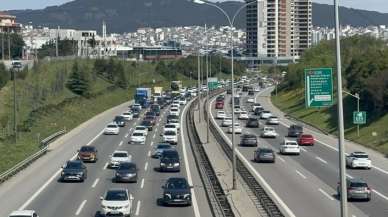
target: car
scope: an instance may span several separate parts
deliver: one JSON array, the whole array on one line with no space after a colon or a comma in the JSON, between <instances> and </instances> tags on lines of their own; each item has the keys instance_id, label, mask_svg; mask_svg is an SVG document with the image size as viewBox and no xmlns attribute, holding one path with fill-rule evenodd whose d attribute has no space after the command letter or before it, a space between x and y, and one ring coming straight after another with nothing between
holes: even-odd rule
<instances>
[{"instance_id":1,"label":"car","mask_svg":"<svg viewBox=\"0 0 388 217\"><path fill-rule=\"evenodd\" d=\"M255 87L254 90L254 92L260 92L261 91L260 87Z\"/></svg>"},{"instance_id":2,"label":"car","mask_svg":"<svg viewBox=\"0 0 388 217\"><path fill-rule=\"evenodd\" d=\"M163 136L163 142L170 143L170 144L177 145L178 142L178 138L177 131L169 130L167 131L165 131L162 136Z\"/></svg>"},{"instance_id":3,"label":"car","mask_svg":"<svg viewBox=\"0 0 388 217\"><path fill-rule=\"evenodd\" d=\"M254 91L253 90L249 90L248 92L248 96L253 96L254 95Z\"/></svg>"},{"instance_id":4,"label":"car","mask_svg":"<svg viewBox=\"0 0 388 217\"><path fill-rule=\"evenodd\" d=\"M167 123L171 122L169 121L174 119L176 120L179 120L179 115L167 115Z\"/></svg>"},{"instance_id":5,"label":"car","mask_svg":"<svg viewBox=\"0 0 388 217\"><path fill-rule=\"evenodd\" d=\"M150 110L154 113L155 113L156 116L160 116L161 106L157 104L153 104L153 106L152 104Z\"/></svg>"},{"instance_id":6,"label":"car","mask_svg":"<svg viewBox=\"0 0 388 217\"><path fill-rule=\"evenodd\" d=\"M163 151L172 149L174 148L171 144L167 143L161 143L154 146L154 150L151 156L153 158L160 158L163 152Z\"/></svg>"},{"instance_id":7,"label":"car","mask_svg":"<svg viewBox=\"0 0 388 217\"><path fill-rule=\"evenodd\" d=\"M168 124L171 124L175 125L177 129L180 129L180 123L179 119L172 119L170 120L169 120Z\"/></svg>"},{"instance_id":8,"label":"car","mask_svg":"<svg viewBox=\"0 0 388 217\"><path fill-rule=\"evenodd\" d=\"M174 107L170 109L169 114L172 115L179 115L180 114L180 110L178 108Z\"/></svg>"},{"instance_id":9,"label":"car","mask_svg":"<svg viewBox=\"0 0 388 217\"><path fill-rule=\"evenodd\" d=\"M141 123L141 125L147 128L149 130L147 131L152 131L153 129L153 125L154 125L151 120L147 119L144 119Z\"/></svg>"},{"instance_id":10,"label":"car","mask_svg":"<svg viewBox=\"0 0 388 217\"><path fill-rule=\"evenodd\" d=\"M294 154L299 155L300 153L300 148L297 142L296 141L288 140L285 139L280 145L280 153L283 154Z\"/></svg>"},{"instance_id":11,"label":"car","mask_svg":"<svg viewBox=\"0 0 388 217\"><path fill-rule=\"evenodd\" d=\"M371 194L372 190L371 189L365 181L359 178L349 178L349 176L346 180L347 198L348 201L356 199L359 200L363 200L370 201L371 199ZM340 191L340 186L338 182L337 190L337 194L339 197L341 196Z\"/></svg>"},{"instance_id":12,"label":"car","mask_svg":"<svg viewBox=\"0 0 388 217\"><path fill-rule=\"evenodd\" d=\"M225 117L223 120L221 125L224 127L228 127L232 125L232 118L230 117Z\"/></svg>"},{"instance_id":13,"label":"car","mask_svg":"<svg viewBox=\"0 0 388 217\"><path fill-rule=\"evenodd\" d=\"M232 94L232 88L231 90L230 88L226 90L226 94Z\"/></svg>"},{"instance_id":14,"label":"car","mask_svg":"<svg viewBox=\"0 0 388 217\"><path fill-rule=\"evenodd\" d=\"M368 155L367 153L359 151L358 151L350 153L347 157L346 155L346 166L349 168L355 169L356 168L360 168L371 169L372 165Z\"/></svg>"},{"instance_id":15,"label":"car","mask_svg":"<svg viewBox=\"0 0 388 217\"><path fill-rule=\"evenodd\" d=\"M254 103L252 106L252 112L255 112L255 109L261 107L262 108L261 104L259 103Z\"/></svg>"},{"instance_id":16,"label":"car","mask_svg":"<svg viewBox=\"0 0 388 217\"><path fill-rule=\"evenodd\" d=\"M264 110L262 112L261 110L260 119L267 119L271 117L272 115L270 111Z\"/></svg>"},{"instance_id":17,"label":"car","mask_svg":"<svg viewBox=\"0 0 388 217\"><path fill-rule=\"evenodd\" d=\"M225 111L217 111L217 113L216 118L219 119L223 119L227 116L226 115Z\"/></svg>"},{"instance_id":18,"label":"car","mask_svg":"<svg viewBox=\"0 0 388 217\"><path fill-rule=\"evenodd\" d=\"M218 109L223 109L224 107L224 100L219 100L221 101L216 101L215 108Z\"/></svg>"},{"instance_id":19,"label":"car","mask_svg":"<svg viewBox=\"0 0 388 217\"><path fill-rule=\"evenodd\" d=\"M256 118L252 117L248 119L246 125L247 128L258 128L259 126L259 120Z\"/></svg>"},{"instance_id":20,"label":"car","mask_svg":"<svg viewBox=\"0 0 388 217\"><path fill-rule=\"evenodd\" d=\"M303 134L303 126L299 125L296 125L295 124L291 125L288 129L288 137L297 137L300 135L298 134Z\"/></svg>"},{"instance_id":21,"label":"car","mask_svg":"<svg viewBox=\"0 0 388 217\"><path fill-rule=\"evenodd\" d=\"M234 133L236 134L240 134L242 133L242 129L239 123L234 123ZM233 129L231 125L228 129L228 133L233 133Z\"/></svg>"},{"instance_id":22,"label":"car","mask_svg":"<svg viewBox=\"0 0 388 217\"><path fill-rule=\"evenodd\" d=\"M268 118L266 122L267 125L279 125L280 123L279 118L276 116L272 116Z\"/></svg>"},{"instance_id":23,"label":"car","mask_svg":"<svg viewBox=\"0 0 388 217\"><path fill-rule=\"evenodd\" d=\"M164 126L163 133L167 131L175 131L177 135L178 133L179 135L179 131L176 125L174 124L167 124Z\"/></svg>"},{"instance_id":24,"label":"car","mask_svg":"<svg viewBox=\"0 0 388 217\"><path fill-rule=\"evenodd\" d=\"M299 134L297 141L300 146L303 145L308 145L313 146L315 142L315 140L313 136L309 134Z\"/></svg>"},{"instance_id":25,"label":"car","mask_svg":"<svg viewBox=\"0 0 388 217\"><path fill-rule=\"evenodd\" d=\"M108 190L103 197L99 198L101 199L101 215L106 216L121 216L130 217L133 212L133 203L134 197L129 193L127 189L121 188L114 188Z\"/></svg>"},{"instance_id":26,"label":"car","mask_svg":"<svg viewBox=\"0 0 388 217\"><path fill-rule=\"evenodd\" d=\"M170 177L162 187L163 189L163 195L162 200L164 205L182 205L191 206L192 202L191 193L191 188L192 188L188 183L186 179L182 177Z\"/></svg>"},{"instance_id":27,"label":"car","mask_svg":"<svg viewBox=\"0 0 388 217\"><path fill-rule=\"evenodd\" d=\"M114 181L117 182L129 182L136 183L138 179L138 173L137 175L138 169L135 163L129 162L122 162L116 170L115 173Z\"/></svg>"},{"instance_id":28,"label":"car","mask_svg":"<svg viewBox=\"0 0 388 217\"><path fill-rule=\"evenodd\" d=\"M257 145L258 139L257 141L257 136L253 134L245 134L240 137L240 146L249 146L256 147Z\"/></svg>"},{"instance_id":29,"label":"car","mask_svg":"<svg viewBox=\"0 0 388 217\"><path fill-rule=\"evenodd\" d=\"M96 162L98 159L97 154L98 152L96 147L94 146L82 146L78 151L78 159L84 162Z\"/></svg>"},{"instance_id":30,"label":"car","mask_svg":"<svg viewBox=\"0 0 388 217\"><path fill-rule=\"evenodd\" d=\"M255 99L253 98L248 98L247 101L249 103L254 103Z\"/></svg>"},{"instance_id":31,"label":"car","mask_svg":"<svg viewBox=\"0 0 388 217\"><path fill-rule=\"evenodd\" d=\"M140 111L142 110L138 109L132 109L131 111L134 119L135 118L139 118L140 116Z\"/></svg>"},{"instance_id":32,"label":"car","mask_svg":"<svg viewBox=\"0 0 388 217\"><path fill-rule=\"evenodd\" d=\"M246 120L250 118L249 117L248 112L244 111L241 111L239 114L238 119L242 120Z\"/></svg>"},{"instance_id":33,"label":"car","mask_svg":"<svg viewBox=\"0 0 388 217\"><path fill-rule=\"evenodd\" d=\"M264 108L260 106L261 107L256 107L254 111L254 115L260 116L262 112L263 110L264 112Z\"/></svg>"},{"instance_id":34,"label":"car","mask_svg":"<svg viewBox=\"0 0 388 217\"><path fill-rule=\"evenodd\" d=\"M104 130L104 134L107 135L118 135L120 131L120 130L119 126L115 123L111 123L107 125Z\"/></svg>"},{"instance_id":35,"label":"car","mask_svg":"<svg viewBox=\"0 0 388 217\"><path fill-rule=\"evenodd\" d=\"M62 168L60 181L78 181L83 182L87 177L87 168L83 163L81 160L68 160L65 165Z\"/></svg>"},{"instance_id":36,"label":"car","mask_svg":"<svg viewBox=\"0 0 388 217\"><path fill-rule=\"evenodd\" d=\"M120 127L125 127L126 123L126 122L123 116L119 115L121 116L115 116L114 120L112 121L114 122Z\"/></svg>"},{"instance_id":37,"label":"car","mask_svg":"<svg viewBox=\"0 0 388 217\"><path fill-rule=\"evenodd\" d=\"M156 116L145 116L143 120L144 121L149 121L152 126L156 124Z\"/></svg>"},{"instance_id":38,"label":"car","mask_svg":"<svg viewBox=\"0 0 388 217\"><path fill-rule=\"evenodd\" d=\"M168 150L164 150L161 155L160 157L159 168L161 172L179 172L180 170L180 160L179 153L174 149L170 149Z\"/></svg>"},{"instance_id":39,"label":"car","mask_svg":"<svg viewBox=\"0 0 388 217\"><path fill-rule=\"evenodd\" d=\"M135 131L139 131L143 132L143 133L146 137L148 134L148 130L149 132L148 127L140 125L138 126L136 126L134 130Z\"/></svg>"},{"instance_id":40,"label":"car","mask_svg":"<svg viewBox=\"0 0 388 217\"><path fill-rule=\"evenodd\" d=\"M268 162L275 163L275 159L276 159L274 151L270 148L265 148L261 147L256 149L254 153L254 161L257 162Z\"/></svg>"},{"instance_id":41,"label":"car","mask_svg":"<svg viewBox=\"0 0 388 217\"><path fill-rule=\"evenodd\" d=\"M19 210L15 211L11 212L11 214L7 217L39 217L37 213L35 212L37 211L31 210Z\"/></svg>"},{"instance_id":42,"label":"car","mask_svg":"<svg viewBox=\"0 0 388 217\"><path fill-rule=\"evenodd\" d=\"M182 105L186 105L187 101L186 98L182 97L179 99L179 104Z\"/></svg>"},{"instance_id":43,"label":"car","mask_svg":"<svg viewBox=\"0 0 388 217\"><path fill-rule=\"evenodd\" d=\"M130 144L140 144L144 145L146 141L146 136L145 136L143 131L137 131L135 130L132 134L129 141Z\"/></svg>"},{"instance_id":44,"label":"car","mask_svg":"<svg viewBox=\"0 0 388 217\"><path fill-rule=\"evenodd\" d=\"M133 119L133 114L129 111L125 112L121 115L126 121L129 121Z\"/></svg>"},{"instance_id":45,"label":"car","mask_svg":"<svg viewBox=\"0 0 388 217\"><path fill-rule=\"evenodd\" d=\"M151 111L149 111L145 113L145 117L151 117L155 119L156 115L157 116L155 112Z\"/></svg>"},{"instance_id":46,"label":"car","mask_svg":"<svg viewBox=\"0 0 388 217\"><path fill-rule=\"evenodd\" d=\"M265 127L262 129L261 136L263 138L276 138L278 135L274 128L272 127Z\"/></svg>"},{"instance_id":47,"label":"car","mask_svg":"<svg viewBox=\"0 0 388 217\"><path fill-rule=\"evenodd\" d=\"M125 162L131 162L132 156L126 151L115 150L110 156L109 155L110 159L108 164L109 168L115 168L119 167L120 163Z\"/></svg>"},{"instance_id":48,"label":"car","mask_svg":"<svg viewBox=\"0 0 388 217\"><path fill-rule=\"evenodd\" d=\"M135 109L140 111L142 108L143 107L139 104L137 103L132 105L132 109Z\"/></svg>"}]
</instances>

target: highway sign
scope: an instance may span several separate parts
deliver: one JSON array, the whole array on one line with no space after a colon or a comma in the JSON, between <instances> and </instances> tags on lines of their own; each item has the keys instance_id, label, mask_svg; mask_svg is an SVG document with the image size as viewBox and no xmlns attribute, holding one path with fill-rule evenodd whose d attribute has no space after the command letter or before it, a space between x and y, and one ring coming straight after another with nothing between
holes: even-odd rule
<instances>
[{"instance_id":1,"label":"highway sign","mask_svg":"<svg viewBox=\"0 0 388 217\"><path fill-rule=\"evenodd\" d=\"M333 105L333 87L332 68L313 68L304 70L305 74L305 97L306 107L325 107Z\"/></svg>"},{"instance_id":2,"label":"highway sign","mask_svg":"<svg viewBox=\"0 0 388 217\"><path fill-rule=\"evenodd\" d=\"M366 112L364 111L358 111L360 112L354 111L353 114L353 124L359 125L364 124L366 124Z\"/></svg>"},{"instance_id":3,"label":"highway sign","mask_svg":"<svg viewBox=\"0 0 388 217\"><path fill-rule=\"evenodd\" d=\"M209 77L208 80L208 86L209 90L213 90L218 88L219 84L218 78L216 77Z\"/></svg>"}]
</instances>

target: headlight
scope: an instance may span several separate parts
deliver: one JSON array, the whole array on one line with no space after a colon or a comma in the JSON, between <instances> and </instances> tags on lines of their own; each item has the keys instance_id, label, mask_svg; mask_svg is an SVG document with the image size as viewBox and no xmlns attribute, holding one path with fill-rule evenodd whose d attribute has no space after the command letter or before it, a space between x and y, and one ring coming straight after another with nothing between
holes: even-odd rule
<instances>
[{"instance_id":1,"label":"headlight","mask_svg":"<svg viewBox=\"0 0 388 217\"><path fill-rule=\"evenodd\" d=\"M124 208L129 208L130 205L129 204L123 207Z\"/></svg>"},{"instance_id":2,"label":"headlight","mask_svg":"<svg viewBox=\"0 0 388 217\"><path fill-rule=\"evenodd\" d=\"M177 163L174 163L174 166L179 166L181 164Z\"/></svg>"},{"instance_id":3,"label":"headlight","mask_svg":"<svg viewBox=\"0 0 388 217\"><path fill-rule=\"evenodd\" d=\"M171 194L166 193L165 195L164 193L164 197L166 197L171 198Z\"/></svg>"},{"instance_id":4,"label":"headlight","mask_svg":"<svg viewBox=\"0 0 388 217\"><path fill-rule=\"evenodd\" d=\"M184 194L184 198L190 198L191 196L191 194Z\"/></svg>"},{"instance_id":5,"label":"headlight","mask_svg":"<svg viewBox=\"0 0 388 217\"><path fill-rule=\"evenodd\" d=\"M65 173L62 171L61 174L61 176L64 176Z\"/></svg>"},{"instance_id":6,"label":"headlight","mask_svg":"<svg viewBox=\"0 0 388 217\"><path fill-rule=\"evenodd\" d=\"M160 163L160 166L165 166L165 163Z\"/></svg>"}]
</instances>

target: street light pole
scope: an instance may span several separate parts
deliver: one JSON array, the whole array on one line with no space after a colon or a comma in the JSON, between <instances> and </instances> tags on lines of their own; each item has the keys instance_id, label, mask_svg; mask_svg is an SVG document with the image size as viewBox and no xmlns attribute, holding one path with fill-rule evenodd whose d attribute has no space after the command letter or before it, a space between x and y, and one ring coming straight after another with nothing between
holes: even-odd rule
<instances>
[{"instance_id":1,"label":"street light pole","mask_svg":"<svg viewBox=\"0 0 388 217\"><path fill-rule=\"evenodd\" d=\"M340 174L340 207L341 217L348 217L347 196L346 173L345 155L344 136L344 127L343 108L342 85L341 59L340 44L340 35L339 12L339 0L334 0L335 20L336 49L336 54L337 76L337 84L338 106L338 122L339 124L338 129L339 139L338 137L339 143L339 160L340 166L339 164Z\"/></svg>"},{"instance_id":2,"label":"street light pole","mask_svg":"<svg viewBox=\"0 0 388 217\"><path fill-rule=\"evenodd\" d=\"M17 142L17 116L16 111L17 113L16 104L17 100L16 99L16 83L15 70L14 68L12 69L11 70L13 82L13 113L14 131L14 139L15 145Z\"/></svg>"},{"instance_id":3,"label":"street light pole","mask_svg":"<svg viewBox=\"0 0 388 217\"><path fill-rule=\"evenodd\" d=\"M359 93L352 94L352 93L345 91L342 92L345 93L355 98L356 98L357 102L357 112L360 112L360 98ZM359 129L360 131L359 127L359 124L357 124L357 135L359 138Z\"/></svg>"},{"instance_id":4,"label":"street light pole","mask_svg":"<svg viewBox=\"0 0 388 217\"><path fill-rule=\"evenodd\" d=\"M206 102L206 106L210 105L209 104L209 90L210 92L209 85L209 63L208 46L208 42L207 27L205 23L205 31L206 49L206 80L207 92L206 96L207 96ZM209 142L209 133L210 135L209 128L209 123L210 115L207 115L207 145Z\"/></svg>"},{"instance_id":5,"label":"street light pole","mask_svg":"<svg viewBox=\"0 0 388 217\"><path fill-rule=\"evenodd\" d=\"M198 80L198 91L197 89L198 97L198 107L199 117L198 115L199 119L199 124L201 121L201 113L200 109L201 105L200 107L201 101L201 78L200 80L201 75L200 70L201 72L200 67L201 67L200 62L200 52L198 47L197 61L198 65L198 76L197 74Z\"/></svg>"}]
</instances>

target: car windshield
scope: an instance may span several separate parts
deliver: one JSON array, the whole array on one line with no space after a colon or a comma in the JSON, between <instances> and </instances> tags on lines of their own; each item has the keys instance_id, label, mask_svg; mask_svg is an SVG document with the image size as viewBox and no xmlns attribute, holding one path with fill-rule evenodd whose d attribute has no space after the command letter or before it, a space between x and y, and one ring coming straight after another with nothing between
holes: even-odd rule
<instances>
[{"instance_id":1,"label":"car windshield","mask_svg":"<svg viewBox=\"0 0 388 217\"><path fill-rule=\"evenodd\" d=\"M145 127L136 127L136 130L141 130L142 131L146 129Z\"/></svg>"},{"instance_id":2,"label":"car windshield","mask_svg":"<svg viewBox=\"0 0 388 217\"><path fill-rule=\"evenodd\" d=\"M368 187L368 185L366 183L362 182L351 182L350 187L356 187L354 188L363 187Z\"/></svg>"},{"instance_id":3,"label":"car windshield","mask_svg":"<svg viewBox=\"0 0 388 217\"><path fill-rule=\"evenodd\" d=\"M81 162L71 161L67 163L66 168L69 169L77 169L81 168L82 164Z\"/></svg>"},{"instance_id":4,"label":"car windshield","mask_svg":"<svg viewBox=\"0 0 388 217\"><path fill-rule=\"evenodd\" d=\"M143 134L141 133L133 133L133 136L143 136Z\"/></svg>"},{"instance_id":5,"label":"car windshield","mask_svg":"<svg viewBox=\"0 0 388 217\"><path fill-rule=\"evenodd\" d=\"M114 120L115 121L122 121L123 119L123 117L121 116L116 116Z\"/></svg>"},{"instance_id":6,"label":"car windshield","mask_svg":"<svg viewBox=\"0 0 388 217\"><path fill-rule=\"evenodd\" d=\"M179 157L178 153L175 151L164 151L163 154L163 158L166 159L178 159Z\"/></svg>"},{"instance_id":7,"label":"car windshield","mask_svg":"<svg viewBox=\"0 0 388 217\"><path fill-rule=\"evenodd\" d=\"M260 152L263 153L272 153L273 151L269 149L261 149Z\"/></svg>"},{"instance_id":8,"label":"car windshield","mask_svg":"<svg viewBox=\"0 0 388 217\"><path fill-rule=\"evenodd\" d=\"M123 115L129 116L131 113L123 113Z\"/></svg>"},{"instance_id":9,"label":"car windshield","mask_svg":"<svg viewBox=\"0 0 388 217\"><path fill-rule=\"evenodd\" d=\"M166 187L169 189L187 189L188 187L187 182L183 179L174 179L176 180L172 180L168 182L167 181Z\"/></svg>"},{"instance_id":10,"label":"car windshield","mask_svg":"<svg viewBox=\"0 0 388 217\"><path fill-rule=\"evenodd\" d=\"M296 146L298 144L295 142L286 142L286 145L291 146Z\"/></svg>"},{"instance_id":11,"label":"car windshield","mask_svg":"<svg viewBox=\"0 0 388 217\"><path fill-rule=\"evenodd\" d=\"M264 131L274 131L274 129L272 128L264 128Z\"/></svg>"},{"instance_id":12,"label":"car windshield","mask_svg":"<svg viewBox=\"0 0 388 217\"><path fill-rule=\"evenodd\" d=\"M121 163L118 169L119 170L128 170L132 172L135 172L136 170L136 165L131 163Z\"/></svg>"},{"instance_id":13,"label":"car windshield","mask_svg":"<svg viewBox=\"0 0 388 217\"><path fill-rule=\"evenodd\" d=\"M178 109L176 108L172 108L171 111L178 111Z\"/></svg>"},{"instance_id":14,"label":"car windshield","mask_svg":"<svg viewBox=\"0 0 388 217\"><path fill-rule=\"evenodd\" d=\"M368 155L366 154L354 154L352 155L356 158L363 158L367 159L368 157Z\"/></svg>"},{"instance_id":15,"label":"car windshield","mask_svg":"<svg viewBox=\"0 0 388 217\"><path fill-rule=\"evenodd\" d=\"M166 131L164 134L164 135L173 136L177 134L173 131Z\"/></svg>"},{"instance_id":16,"label":"car windshield","mask_svg":"<svg viewBox=\"0 0 388 217\"><path fill-rule=\"evenodd\" d=\"M175 129L176 128L175 125L165 125L165 128L174 128Z\"/></svg>"},{"instance_id":17,"label":"car windshield","mask_svg":"<svg viewBox=\"0 0 388 217\"><path fill-rule=\"evenodd\" d=\"M171 145L165 144L161 144L157 146L157 149L167 149L171 148Z\"/></svg>"},{"instance_id":18,"label":"car windshield","mask_svg":"<svg viewBox=\"0 0 388 217\"><path fill-rule=\"evenodd\" d=\"M142 121L142 125L147 126L151 125L151 122L147 120L143 120L145 121Z\"/></svg>"},{"instance_id":19,"label":"car windshield","mask_svg":"<svg viewBox=\"0 0 388 217\"><path fill-rule=\"evenodd\" d=\"M118 126L116 125L108 125L107 128L118 128Z\"/></svg>"},{"instance_id":20,"label":"car windshield","mask_svg":"<svg viewBox=\"0 0 388 217\"><path fill-rule=\"evenodd\" d=\"M115 153L114 152L113 157L128 157L127 153Z\"/></svg>"},{"instance_id":21,"label":"car windshield","mask_svg":"<svg viewBox=\"0 0 388 217\"><path fill-rule=\"evenodd\" d=\"M95 149L95 147L91 146L83 146L82 148L81 146L80 152L93 152Z\"/></svg>"},{"instance_id":22,"label":"car windshield","mask_svg":"<svg viewBox=\"0 0 388 217\"><path fill-rule=\"evenodd\" d=\"M128 200L128 196L126 192L125 191L121 191L117 190L119 191L108 191L106 195L105 200L110 201L124 201Z\"/></svg>"}]
</instances>

